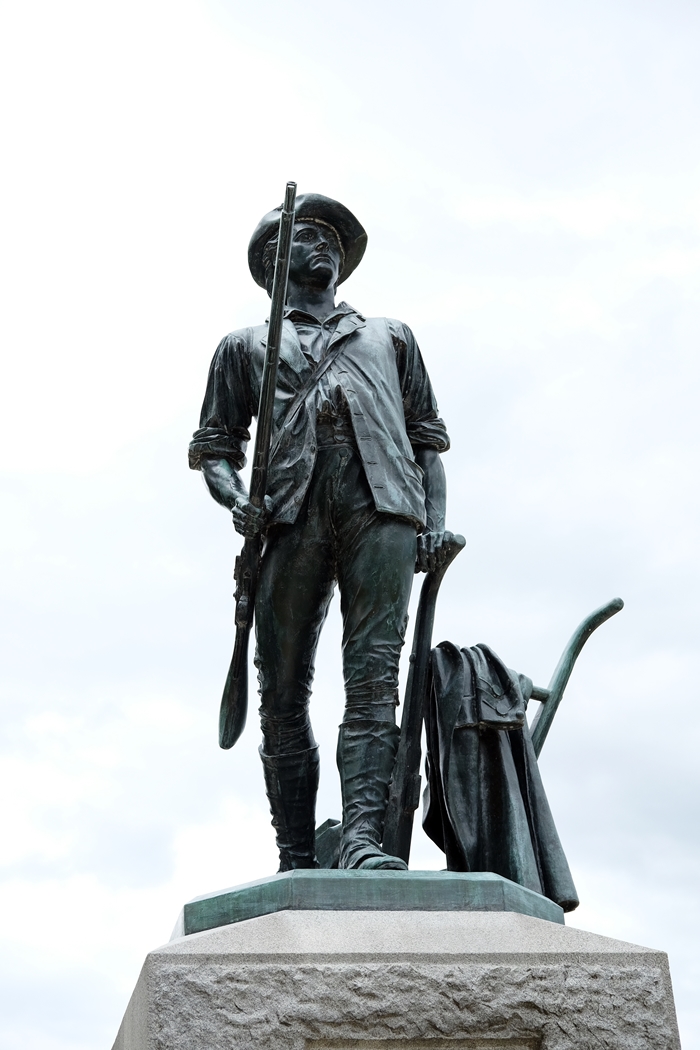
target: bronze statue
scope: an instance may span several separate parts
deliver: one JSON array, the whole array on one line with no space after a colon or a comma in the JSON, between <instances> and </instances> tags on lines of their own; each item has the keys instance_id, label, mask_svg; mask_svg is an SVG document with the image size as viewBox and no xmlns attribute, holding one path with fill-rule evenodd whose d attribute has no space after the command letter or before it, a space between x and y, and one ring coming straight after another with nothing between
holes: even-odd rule
<instances>
[{"instance_id":1,"label":"bronze statue","mask_svg":"<svg viewBox=\"0 0 700 1050\"><path fill-rule=\"evenodd\" d=\"M265 500L257 507L240 479L252 419L258 412L269 324L233 332L220 343L212 363L198 430L190 446L190 466L202 471L211 495L231 512L236 530L246 537L264 537L255 596L256 656L261 702L262 764L280 855L280 871L317 866L314 839L319 760L308 712L317 643L336 582L342 603L345 709L336 752L344 804L339 863L342 868L404 869L406 862L381 850L383 827L399 735L394 713L398 700L398 668L414 571L437 571L444 559L446 486L440 455L450 444L415 337L405 324L388 318L367 318L345 302L335 303L335 290L358 266L366 248L367 235L355 216L340 203L315 193L296 197L288 280L272 414L272 434ZM272 294L282 207L263 217L250 240L248 259L254 280Z\"/></svg>"}]
</instances>

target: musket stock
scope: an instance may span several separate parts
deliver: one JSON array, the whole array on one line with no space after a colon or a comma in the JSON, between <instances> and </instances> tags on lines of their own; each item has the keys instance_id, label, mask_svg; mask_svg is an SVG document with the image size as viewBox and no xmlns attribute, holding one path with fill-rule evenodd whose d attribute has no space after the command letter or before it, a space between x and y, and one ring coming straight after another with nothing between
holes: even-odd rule
<instances>
[{"instance_id":1,"label":"musket stock","mask_svg":"<svg viewBox=\"0 0 700 1050\"><path fill-rule=\"evenodd\" d=\"M296 183L288 182L280 222L265 359L263 369L249 498L254 507L261 508L265 498L270 455L273 414L284 310L286 298L293 233ZM262 538L259 534L245 540L235 568L236 631L234 649L221 701L219 724L219 745L228 750L235 744L244 729L247 713L248 642L253 621L255 598L262 548Z\"/></svg>"}]
</instances>

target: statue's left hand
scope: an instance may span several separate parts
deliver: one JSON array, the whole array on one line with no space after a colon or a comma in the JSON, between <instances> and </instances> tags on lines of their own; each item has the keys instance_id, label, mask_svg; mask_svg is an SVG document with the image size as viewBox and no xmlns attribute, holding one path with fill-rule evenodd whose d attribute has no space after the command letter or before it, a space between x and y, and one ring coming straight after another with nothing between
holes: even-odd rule
<instances>
[{"instance_id":1,"label":"statue's left hand","mask_svg":"<svg viewBox=\"0 0 700 1050\"><path fill-rule=\"evenodd\" d=\"M417 540L417 554L415 572L430 572L440 567L444 560L445 554L443 547L445 539L451 535L443 531L428 531L418 535Z\"/></svg>"}]
</instances>

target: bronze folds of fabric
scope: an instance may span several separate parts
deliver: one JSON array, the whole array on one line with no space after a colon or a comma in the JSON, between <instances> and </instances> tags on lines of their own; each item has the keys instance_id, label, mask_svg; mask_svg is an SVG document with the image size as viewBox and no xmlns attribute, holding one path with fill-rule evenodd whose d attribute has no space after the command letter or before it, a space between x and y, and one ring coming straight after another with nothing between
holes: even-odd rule
<instances>
[{"instance_id":1,"label":"bronze folds of fabric","mask_svg":"<svg viewBox=\"0 0 700 1050\"><path fill-rule=\"evenodd\" d=\"M428 782L425 799L423 826L428 836L445 852L449 871L491 871L546 896L567 911L577 908L579 900L546 796L524 715L526 695L532 687L530 680L507 669L500 659L483 645L465 651L450 643L443 643L432 651L430 697L426 721L428 752L426 763Z\"/></svg>"}]
</instances>

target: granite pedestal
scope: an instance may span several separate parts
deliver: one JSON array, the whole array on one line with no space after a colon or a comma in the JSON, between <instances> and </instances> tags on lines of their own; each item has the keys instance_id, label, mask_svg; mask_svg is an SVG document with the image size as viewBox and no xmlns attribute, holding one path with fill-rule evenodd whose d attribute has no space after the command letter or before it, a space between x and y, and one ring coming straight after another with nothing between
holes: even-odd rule
<instances>
[{"instance_id":1,"label":"granite pedestal","mask_svg":"<svg viewBox=\"0 0 700 1050\"><path fill-rule=\"evenodd\" d=\"M526 911L528 901L495 876L454 879L453 873L406 873L344 880L354 887L355 907L351 911L328 907L342 882L337 873L311 873L318 881L279 877L241 889L237 913L234 890L200 900L233 895L234 899L191 912L207 923L218 906L227 923L178 937L148 955L115 1043L116 1050L390 1050L680 1050L666 954L581 931ZM418 881L425 907L377 907L387 901L406 903ZM181 934L187 923L187 906L175 932ZM502 907L493 908L499 888ZM276 894L280 909L269 906ZM333 874L337 882L322 882Z\"/></svg>"}]
</instances>

